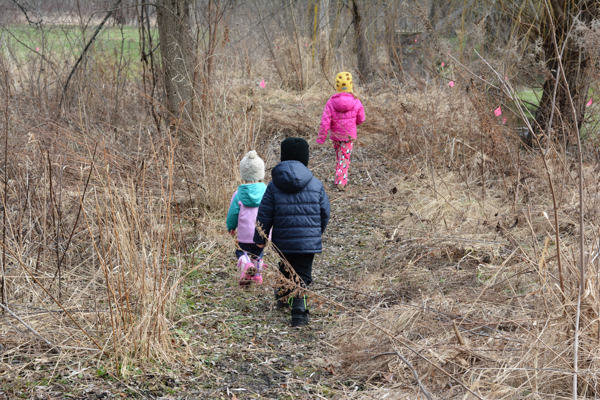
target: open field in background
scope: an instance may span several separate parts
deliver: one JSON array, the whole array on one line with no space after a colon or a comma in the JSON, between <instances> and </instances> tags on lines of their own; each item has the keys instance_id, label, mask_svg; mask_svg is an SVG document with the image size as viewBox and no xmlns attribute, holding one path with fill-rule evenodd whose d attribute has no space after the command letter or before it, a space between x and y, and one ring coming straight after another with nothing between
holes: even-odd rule
<instances>
[{"instance_id":1,"label":"open field in background","mask_svg":"<svg viewBox=\"0 0 600 400\"><path fill-rule=\"evenodd\" d=\"M514 113L520 108L485 84L469 84L474 75L448 58L440 77L417 69L409 83L401 83L383 50L374 57L377 68L371 83L356 85L368 117L357 139L346 193L333 188L333 148L314 144L323 106L332 93L332 71L355 70L353 54L336 55L327 70L321 65L318 45L314 63L310 38L291 42L282 34L274 39L286 78L282 82L260 37L238 32L216 49L214 79L194 96L201 109L190 123L184 119L169 120L164 108L160 78L153 87L150 65L140 62L138 29L131 26L105 28L65 95L62 110L58 109L64 82L92 30L61 20L49 22L44 34L23 24L3 26L0 37L0 87L0 194L1 198L0 295L7 308L0 312L0 396L7 398L126 398L425 399L412 370L435 399L572 399L573 346L578 284L578 176L574 146L542 142L543 150L523 146L516 128L524 124ZM246 290L238 288L232 240L223 226L230 197L239 182L239 161L248 150L256 149L269 170L279 161L279 142L287 136L304 136L311 144L311 171L324 183L332 205L332 218L324 239L324 252L316 258L311 296L311 327L291 330L287 314L275 310L271 294L277 278L275 253L268 250L266 284ZM589 266L582 300L579 346L579 398L597 398L600 342L599 187L598 126L600 101L595 96L584 126L584 229ZM474 44L453 38L450 52L473 71L494 75L469 52ZM514 83L527 114L539 103L538 89ZM300 90L293 89L299 73L307 85ZM350 39L344 36L339 48L351 49ZM492 114L503 103L503 116Z\"/></svg>"},{"instance_id":2,"label":"open field in background","mask_svg":"<svg viewBox=\"0 0 600 400\"><path fill-rule=\"evenodd\" d=\"M3 42L13 57L19 60L31 56L33 51L46 52L55 57L65 51L64 55L71 54L75 57L79 56L94 32L95 24L84 28L79 25L55 25L43 31L25 24L7 26L3 36ZM124 59L139 58L140 52L139 30L135 26L113 27L104 28L94 45L96 52L112 54L114 58L121 55L121 48Z\"/></svg>"}]
</instances>

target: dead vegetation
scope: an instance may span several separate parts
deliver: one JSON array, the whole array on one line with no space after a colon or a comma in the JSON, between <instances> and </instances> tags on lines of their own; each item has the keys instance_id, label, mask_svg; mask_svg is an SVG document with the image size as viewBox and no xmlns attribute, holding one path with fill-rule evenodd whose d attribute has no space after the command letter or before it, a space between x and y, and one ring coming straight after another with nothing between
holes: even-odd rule
<instances>
[{"instance_id":1,"label":"dead vegetation","mask_svg":"<svg viewBox=\"0 0 600 400\"><path fill-rule=\"evenodd\" d=\"M284 316L271 309L271 286L238 291L231 253L233 244L222 228L225 210L239 180L238 163L244 153L257 148L269 169L277 163L280 140L288 136L314 137L325 102L332 92L325 68L311 62L310 39L299 37L273 40L279 64L267 56L250 56L227 47L217 56L213 84L195 100L204 108L190 121L167 119L145 69L141 83L136 68L105 55L86 60L85 75L75 76L63 110L56 109L62 90L48 84L48 68L61 63L28 56L19 63L0 53L2 121L0 151L0 194L2 198L2 299L0 376L7 396L35 396L36 390L57 398L71 389L79 396L100 395L92 385L139 397L160 397L178 389L181 396L365 398L415 398L426 389L433 398L571 398L574 363L574 331L577 324L579 220L578 174L573 136L561 142L540 141L535 147L524 147L518 136L520 110L503 95L472 81L470 71L455 65L442 76L416 76L411 85L383 73L356 91L366 107L368 120L359 130L351 167L351 186L346 193L335 192L331 184L332 149L313 146L310 167L330 192L333 212L311 290L313 328L291 332ZM583 165L586 274L580 309L577 394L583 398L597 398L598 352L600 348L598 176L596 125L588 122ZM277 287L276 259L271 252L266 281ZM501 95L508 123L492 115ZM258 75L267 76L267 87L260 88ZM590 121L597 120L597 108L591 108Z\"/></svg>"},{"instance_id":2,"label":"dead vegetation","mask_svg":"<svg viewBox=\"0 0 600 400\"><path fill-rule=\"evenodd\" d=\"M340 329L332 333L332 340L344 348L336 364L344 374L384 387L402 387L407 380L413 381L411 369L394 352L399 352L420 371L420 380L441 398L463 397L467 388L474 392L469 396L485 398L519 398L534 394L543 398L568 398L573 375L573 344L579 276L577 255L579 242L578 223L577 175L568 156L555 147L550 148L547 158L557 197L564 293L560 288L552 199L544 167L537 149L528 152L513 138L505 135L501 138L505 151L493 151L493 134L506 128L494 127L490 133L472 111L472 102L461 114L467 117L459 134L444 137L435 123L449 117L442 109L426 113L433 100L421 94L419 101L410 102L421 114L420 123L406 121L401 148L413 157L398 157L402 173L390 177L380 199L380 236L370 260L376 260L360 280L360 292L381 294L361 298L362 307L346 313ZM592 397L597 389L596 368L598 346L597 265L597 227L594 222L597 185L595 162L584 165L587 258L586 285L582 300L579 351L579 396ZM471 135L463 128L473 126ZM457 129L451 123L447 132Z\"/></svg>"},{"instance_id":3,"label":"dead vegetation","mask_svg":"<svg viewBox=\"0 0 600 400\"><path fill-rule=\"evenodd\" d=\"M552 147L547 158L557 193L565 292L559 290L552 204L544 168L537 149L524 149L507 128L495 125L489 133L468 98L446 90L365 96L370 119L361 131L353 165L354 183L345 195L332 194L334 214L323 259L337 269L323 273L313 286L317 321L336 309L337 317L326 325L335 361L319 364L331 380L350 379L364 388L355 393L338 387L331 392L343 397L380 396L388 392L400 399L417 388L413 373L395 352L401 354L414 368L425 388L439 398L464 397L468 390L483 398L521 398L533 392L544 398L565 398L572 378L572 343L577 290L576 247L578 241L576 175L568 154ZM186 362L199 349L173 330L181 286L194 265L203 272L218 246L230 246L216 227L237 178L237 157L249 148L262 146L268 167L278 161L277 144L282 136L300 134L317 125L324 93L315 91L300 98L274 93L286 101L269 104L261 95L251 99L256 111L231 113L222 126L209 119L197 125L196 132L185 135L147 134L143 128L131 143L139 146L133 154L99 140L73 118L67 125L54 124L54 131L32 130L29 136L20 133L32 128L22 123L11 124L5 201L7 218L5 287L9 306L52 346L9 319L5 328L19 333L3 341L5 372L9 377L40 363L52 366L66 359L91 357L124 377L146 362ZM595 205L597 201L596 164L585 166L587 236L591 263L582 304L580 395L594 395L598 328ZM331 160L327 148L316 149L312 165L316 175L327 182ZM491 134L500 134L503 151L492 151ZM183 162L196 154L202 163ZM229 256L218 250L216 258Z\"/></svg>"}]
</instances>

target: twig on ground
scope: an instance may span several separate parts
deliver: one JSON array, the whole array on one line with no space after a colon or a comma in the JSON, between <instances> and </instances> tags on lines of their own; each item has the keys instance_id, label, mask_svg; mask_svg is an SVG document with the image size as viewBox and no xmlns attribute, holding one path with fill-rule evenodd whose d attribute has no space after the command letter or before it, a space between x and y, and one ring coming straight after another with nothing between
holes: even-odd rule
<instances>
[{"instance_id":1,"label":"twig on ground","mask_svg":"<svg viewBox=\"0 0 600 400\"><path fill-rule=\"evenodd\" d=\"M429 400L433 400L433 399L430 394L424 386L420 380L418 375L411 363L396 350L392 352L381 353L370 358L373 359L386 355L397 355L400 359L402 361L406 364L413 374L414 377L423 393L427 398Z\"/></svg>"},{"instance_id":2,"label":"twig on ground","mask_svg":"<svg viewBox=\"0 0 600 400\"><path fill-rule=\"evenodd\" d=\"M40 339L50 346L52 346L50 347L58 352L60 352L60 350L55 345L51 343L39 334L38 332L25 322L17 315L13 312L7 307L0 302L0 307L1 307L7 312L15 318L35 335Z\"/></svg>"}]
</instances>

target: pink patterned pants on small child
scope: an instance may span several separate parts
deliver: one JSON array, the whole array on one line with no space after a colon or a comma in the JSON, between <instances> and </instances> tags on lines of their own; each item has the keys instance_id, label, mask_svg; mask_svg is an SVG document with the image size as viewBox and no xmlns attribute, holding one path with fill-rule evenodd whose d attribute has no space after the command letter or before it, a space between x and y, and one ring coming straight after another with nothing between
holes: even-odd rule
<instances>
[{"instance_id":1,"label":"pink patterned pants on small child","mask_svg":"<svg viewBox=\"0 0 600 400\"><path fill-rule=\"evenodd\" d=\"M348 171L350 163L350 158L353 147L353 141L343 142L333 141L334 147L336 154L336 158L335 185L340 184L344 186L348 183Z\"/></svg>"}]
</instances>

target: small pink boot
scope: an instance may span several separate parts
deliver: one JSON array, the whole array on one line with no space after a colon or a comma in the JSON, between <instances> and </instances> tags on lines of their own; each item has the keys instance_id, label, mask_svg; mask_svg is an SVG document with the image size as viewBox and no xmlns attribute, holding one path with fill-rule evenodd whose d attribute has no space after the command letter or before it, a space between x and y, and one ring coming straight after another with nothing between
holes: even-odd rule
<instances>
[{"instance_id":1,"label":"small pink boot","mask_svg":"<svg viewBox=\"0 0 600 400\"><path fill-rule=\"evenodd\" d=\"M262 269L264 266L262 259L252 260L246 252L238 260L238 270L240 273L239 286L246 286L252 284L263 284Z\"/></svg>"},{"instance_id":2,"label":"small pink boot","mask_svg":"<svg viewBox=\"0 0 600 400\"><path fill-rule=\"evenodd\" d=\"M252 262L249 256L245 253L238 260L237 267L240 274L239 283L240 286L246 286L252 284L252 278L256 273L256 267Z\"/></svg>"},{"instance_id":3,"label":"small pink boot","mask_svg":"<svg viewBox=\"0 0 600 400\"><path fill-rule=\"evenodd\" d=\"M259 285L263 283L262 271L264 267L265 269L266 267L265 263L264 265L262 258L257 260L253 260L253 264L254 262L256 267L257 272L253 277L252 275L252 280L255 284Z\"/></svg>"}]
</instances>

